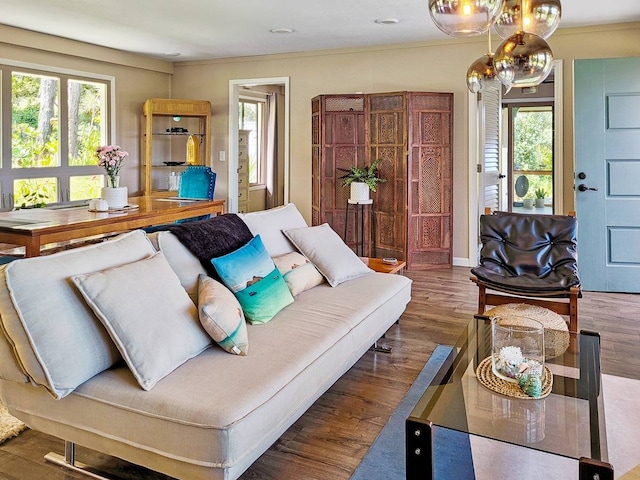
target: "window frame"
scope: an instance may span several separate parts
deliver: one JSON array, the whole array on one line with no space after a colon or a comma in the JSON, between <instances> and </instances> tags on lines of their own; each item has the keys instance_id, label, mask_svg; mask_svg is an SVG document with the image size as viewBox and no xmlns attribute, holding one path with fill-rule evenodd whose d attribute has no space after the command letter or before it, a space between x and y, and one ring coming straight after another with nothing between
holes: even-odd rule
<instances>
[{"instance_id":1,"label":"window frame","mask_svg":"<svg viewBox=\"0 0 640 480\"><path fill-rule=\"evenodd\" d=\"M14 207L14 195L13 188L14 180L26 178L33 179L55 177L58 181L58 195L57 202L68 202L70 197L70 178L77 176L104 175L104 170L96 165L69 166L68 123L68 104L67 100L69 80L105 84L106 103L105 121L106 144L115 144L115 80L114 76L9 60L3 59L0 62L0 190L0 210L7 210ZM59 79L59 150L60 166L52 167L22 168L12 168L12 76L14 72L55 77Z\"/></svg>"},{"instance_id":2,"label":"window frame","mask_svg":"<svg viewBox=\"0 0 640 480\"><path fill-rule=\"evenodd\" d=\"M266 99L264 96L254 95L248 95L243 93L243 94L239 96L239 103L246 103L259 105L256 112L257 118L257 125L256 129L257 133L256 143L257 157L257 181L249 183L250 187L262 187L266 184L265 153L266 124L264 116L266 103ZM239 129L246 129L240 123L242 120L241 115L239 115ZM258 92L250 92L254 93Z\"/></svg>"}]
</instances>

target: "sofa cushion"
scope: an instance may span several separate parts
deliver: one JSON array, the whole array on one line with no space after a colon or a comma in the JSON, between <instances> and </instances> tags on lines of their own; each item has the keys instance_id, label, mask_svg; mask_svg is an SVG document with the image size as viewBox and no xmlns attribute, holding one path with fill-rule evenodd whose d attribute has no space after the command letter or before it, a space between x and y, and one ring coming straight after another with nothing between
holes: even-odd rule
<instances>
[{"instance_id":1,"label":"sofa cushion","mask_svg":"<svg viewBox=\"0 0 640 480\"><path fill-rule=\"evenodd\" d=\"M282 275L289 289L294 297L306 290L325 282L324 278L313 264L303 255L298 252L292 252L272 259Z\"/></svg>"},{"instance_id":2,"label":"sofa cushion","mask_svg":"<svg viewBox=\"0 0 640 480\"><path fill-rule=\"evenodd\" d=\"M187 360L200 353L210 345L210 339L199 324L195 306L181 285L178 278L160 252L152 257L125 265L91 273L73 276L72 279L89 305L106 328L141 387L146 390L153 388L157 382Z\"/></svg>"},{"instance_id":3,"label":"sofa cushion","mask_svg":"<svg viewBox=\"0 0 640 480\"><path fill-rule=\"evenodd\" d=\"M284 233L298 249L304 255L315 265L332 287L349 280L374 272L343 242L339 235L326 223L318 226L285 230Z\"/></svg>"},{"instance_id":4,"label":"sofa cushion","mask_svg":"<svg viewBox=\"0 0 640 480\"><path fill-rule=\"evenodd\" d=\"M155 250L143 231L133 231L106 242L68 250L47 256L28 258L8 264L5 271L6 283L11 296L10 302L0 298L0 314L4 329L24 370L34 384L45 386L57 399L67 395L83 382L118 362L121 357L107 332L70 281L71 276L107 268L140 260L154 254Z\"/></svg>"},{"instance_id":5,"label":"sofa cushion","mask_svg":"<svg viewBox=\"0 0 640 480\"><path fill-rule=\"evenodd\" d=\"M263 211L253 212L239 215L244 221L254 236L260 235L264 245L270 256L274 257L283 255L287 253L294 252L295 248L281 231L288 229L306 227L307 224L301 214L292 202L284 206L277 207Z\"/></svg>"},{"instance_id":6,"label":"sofa cushion","mask_svg":"<svg viewBox=\"0 0 640 480\"><path fill-rule=\"evenodd\" d=\"M158 251L162 252L171 267L177 275L183 287L187 292L192 300L197 306L198 300L198 278L200 274L206 274L207 271L196 256L188 250L186 246L170 231L161 231L148 235L152 240L155 239Z\"/></svg>"},{"instance_id":7,"label":"sofa cushion","mask_svg":"<svg viewBox=\"0 0 640 480\"><path fill-rule=\"evenodd\" d=\"M218 274L225 284L237 297L249 322L254 323L265 323L272 319L281 309L293 302L293 297L282 277L266 250L259 234L244 246L234 252L211 260Z\"/></svg>"},{"instance_id":8,"label":"sofa cushion","mask_svg":"<svg viewBox=\"0 0 640 480\"><path fill-rule=\"evenodd\" d=\"M228 288L206 275L202 274L199 277L198 300L198 310L200 322L211 338L227 352L239 355L246 355L248 351L248 336L244 313L238 301Z\"/></svg>"}]
</instances>

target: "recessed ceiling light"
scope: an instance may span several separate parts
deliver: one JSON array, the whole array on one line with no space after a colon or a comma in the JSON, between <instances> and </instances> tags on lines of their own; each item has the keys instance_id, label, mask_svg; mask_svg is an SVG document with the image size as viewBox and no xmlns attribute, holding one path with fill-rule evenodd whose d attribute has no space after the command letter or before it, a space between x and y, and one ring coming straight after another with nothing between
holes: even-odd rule
<instances>
[{"instance_id":1,"label":"recessed ceiling light","mask_svg":"<svg viewBox=\"0 0 640 480\"><path fill-rule=\"evenodd\" d=\"M280 28L274 28L270 30L271 33L280 34L289 34L294 32L294 29L286 27L282 27Z\"/></svg>"},{"instance_id":2,"label":"recessed ceiling light","mask_svg":"<svg viewBox=\"0 0 640 480\"><path fill-rule=\"evenodd\" d=\"M395 18L386 18L384 19L379 19L375 20L376 23L384 25L391 25L399 23L399 19Z\"/></svg>"},{"instance_id":3,"label":"recessed ceiling light","mask_svg":"<svg viewBox=\"0 0 640 480\"><path fill-rule=\"evenodd\" d=\"M177 57L181 55L181 53L177 52L169 52L165 53L165 56L170 57Z\"/></svg>"}]
</instances>

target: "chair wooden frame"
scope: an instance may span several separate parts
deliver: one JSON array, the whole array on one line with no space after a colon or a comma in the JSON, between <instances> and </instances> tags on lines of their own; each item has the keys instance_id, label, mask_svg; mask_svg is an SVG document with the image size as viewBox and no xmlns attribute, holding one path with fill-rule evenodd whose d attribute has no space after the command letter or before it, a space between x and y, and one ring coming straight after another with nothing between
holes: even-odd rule
<instances>
[{"instance_id":1,"label":"chair wooden frame","mask_svg":"<svg viewBox=\"0 0 640 480\"><path fill-rule=\"evenodd\" d=\"M524 296L504 290L500 290L493 285L488 285L484 283L475 276L471 276L471 281L477 284L479 289L478 308L478 315L484 314L487 306L496 306L511 303L523 303L543 307L565 316L569 316L569 330L572 332L578 332L578 299L580 296L580 288L572 286L566 296L569 302L556 300L543 299L539 297ZM507 293L507 295L492 293L488 293L487 289Z\"/></svg>"}]
</instances>

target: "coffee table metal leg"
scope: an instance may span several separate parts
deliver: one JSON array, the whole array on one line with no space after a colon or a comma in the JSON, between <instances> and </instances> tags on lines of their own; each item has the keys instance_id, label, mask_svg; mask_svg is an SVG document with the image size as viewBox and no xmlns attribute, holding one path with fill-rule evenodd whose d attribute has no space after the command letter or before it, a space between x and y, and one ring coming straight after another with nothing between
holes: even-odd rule
<instances>
[{"instance_id":1,"label":"coffee table metal leg","mask_svg":"<svg viewBox=\"0 0 640 480\"><path fill-rule=\"evenodd\" d=\"M614 470L612 465L608 463L584 457L579 459L579 480L614 480Z\"/></svg>"},{"instance_id":2,"label":"coffee table metal leg","mask_svg":"<svg viewBox=\"0 0 640 480\"><path fill-rule=\"evenodd\" d=\"M411 419L407 419L405 427L406 463L406 480L433 480L434 476L433 461L433 434L431 422L425 423L418 422Z\"/></svg>"}]
</instances>

